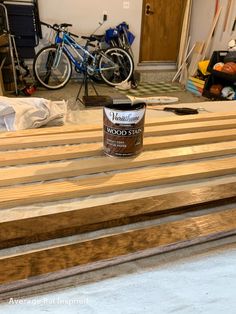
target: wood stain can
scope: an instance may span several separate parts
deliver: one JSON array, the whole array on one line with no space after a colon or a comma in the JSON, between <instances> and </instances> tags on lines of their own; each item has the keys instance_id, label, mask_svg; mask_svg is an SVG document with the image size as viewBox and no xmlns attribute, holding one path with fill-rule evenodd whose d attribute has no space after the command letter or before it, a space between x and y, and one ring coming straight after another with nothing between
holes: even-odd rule
<instances>
[{"instance_id":1,"label":"wood stain can","mask_svg":"<svg viewBox=\"0 0 236 314\"><path fill-rule=\"evenodd\" d=\"M110 105L104 106L103 113L104 135L103 142L103 146L105 154L115 157L128 157L133 156L138 154L142 151L143 145L144 123L145 119L146 105L145 103L138 103L133 105L129 103L123 103L118 105Z\"/></svg>"}]
</instances>

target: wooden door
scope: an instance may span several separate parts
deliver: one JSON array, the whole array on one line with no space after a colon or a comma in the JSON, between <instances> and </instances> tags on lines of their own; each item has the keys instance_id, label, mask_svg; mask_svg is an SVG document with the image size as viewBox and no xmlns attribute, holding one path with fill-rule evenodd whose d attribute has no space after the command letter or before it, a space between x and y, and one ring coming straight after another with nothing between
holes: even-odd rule
<instances>
[{"instance_id":1,"label":"wooden door","mask_svg":"<svg viewBox=\"0 0 236 314\"><path fill-rule=\"evenodd\" d=\"M140 62L176 62L178 54L183 19L186 2L186 0L143 0L142 25L140 48Z\"/></svg>"}]
</instances>

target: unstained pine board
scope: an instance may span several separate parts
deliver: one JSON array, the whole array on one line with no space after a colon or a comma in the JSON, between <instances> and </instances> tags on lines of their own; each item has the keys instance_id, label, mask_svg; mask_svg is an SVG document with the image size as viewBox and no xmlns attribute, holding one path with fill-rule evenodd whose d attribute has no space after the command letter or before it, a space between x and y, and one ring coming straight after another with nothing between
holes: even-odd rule
<instances>
[{"instance_id":1,"label":"unstained pine board","mask_svg":"<svg viewBox=\"0 0 236 314\"><path fill-rule=\"evenodd\" d=\"M26 166L18 168L0 168L0 186L13 185L22 183L33 182L73 177L83 175L118 170L130 169L140 167L157 165L163 163L193 160L206 157L213 157L227 155L236 153L236 141L230 142L214 143L212 144L191 146L161 150L143 152L138 156L127 158L114 159L106 156L89 159L82 159L53 163L41 164L30 166Z\"/></svg>"},{"instance_id":2,"label":"unstained pine board","mask_svg":"<svg viewBox=\"0 0 236 314\"><path fill-rule=\"evenodd\" d=\"M88 143L102 141L103 131L91 131L89 132L84 132L47 135L31 136L16 138L5 138L1 139L0 144L0 150L11 150L24 148L43 147L53 145L62 145L71 144ZM214 121L207 121L191 123L186 123L174 125L154 126L150 126L145 128L144 135L145 137L156 136L163 136L180 134L211 131L214 130L219 130L236 129L236 119L228 119L230 120Z\"/></svg>"},{"instance_id":3,"label":"unstained pine board","mask_svg":"<svg viewBox=\"0 0 236 314\"><path fill-rule=\"evenodd\" d=\"M17 206L27 205L37 203L48 201L54 201L92 195L145 187L161 184L183 182L185 181L226 175L236 173L236 157L227 158L190 163L171 166L159 167L152 169L144 169L121 173L106 173L102 175L92 177L54 182L14 187L8 187L0 188L0 208L7 208Z\"/></svg>"}]
</instances>

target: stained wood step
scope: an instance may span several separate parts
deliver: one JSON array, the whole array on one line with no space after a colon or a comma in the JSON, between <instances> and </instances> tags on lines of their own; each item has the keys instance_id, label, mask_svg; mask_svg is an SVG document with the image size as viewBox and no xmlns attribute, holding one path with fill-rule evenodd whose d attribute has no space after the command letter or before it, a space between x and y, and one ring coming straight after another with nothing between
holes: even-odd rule
<instances>
[{"instance_id":1,"label":"stained wood step","mask_svg":"<svg viewBox=\"0 0 236 314\"><path fill-rule=\"evenodd\" d=\"M151 255L216 239L236 234L236 209L222 211L221 212L190 218L149 227L134 229L130 229L124 232L115 233L93 238L88 240L74 241L68 241L68 244L58 242L54 245L39 248L32 248L21 253L6 255L0 258L0 283L5 284L19 280L23 280L23 285L26 278L38 276L71 268L78 267L77 273L99 268L99 263L107 261L108 266L110 261L116 259L117 263L133 259ZM4 292L4 285L0 288ZM105 267L105 262L101 267Z\"/></svg>"}]
</instances>

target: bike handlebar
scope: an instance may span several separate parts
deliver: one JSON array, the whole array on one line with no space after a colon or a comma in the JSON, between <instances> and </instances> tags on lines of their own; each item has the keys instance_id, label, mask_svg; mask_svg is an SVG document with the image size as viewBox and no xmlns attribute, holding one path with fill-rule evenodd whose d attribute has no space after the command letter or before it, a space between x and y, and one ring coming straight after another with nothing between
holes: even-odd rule
<instances>
[{"instance_id":1,"label":"bike handlebar","mask_svg":"<svg viewBox=\"0 0 236 314\"><path fill-rule=\"evenodd\" d=\"M63 28L72 27L72 24L64 23L57 25L59 24L54 24L52 25L45 22L40 21L40 24L52 29L56 31L57 32L62 32L66 30ZM68 33L68 34L74 37L79 38L79 36L73 33L69 32Z\"/></svg>"}]
</instances>

